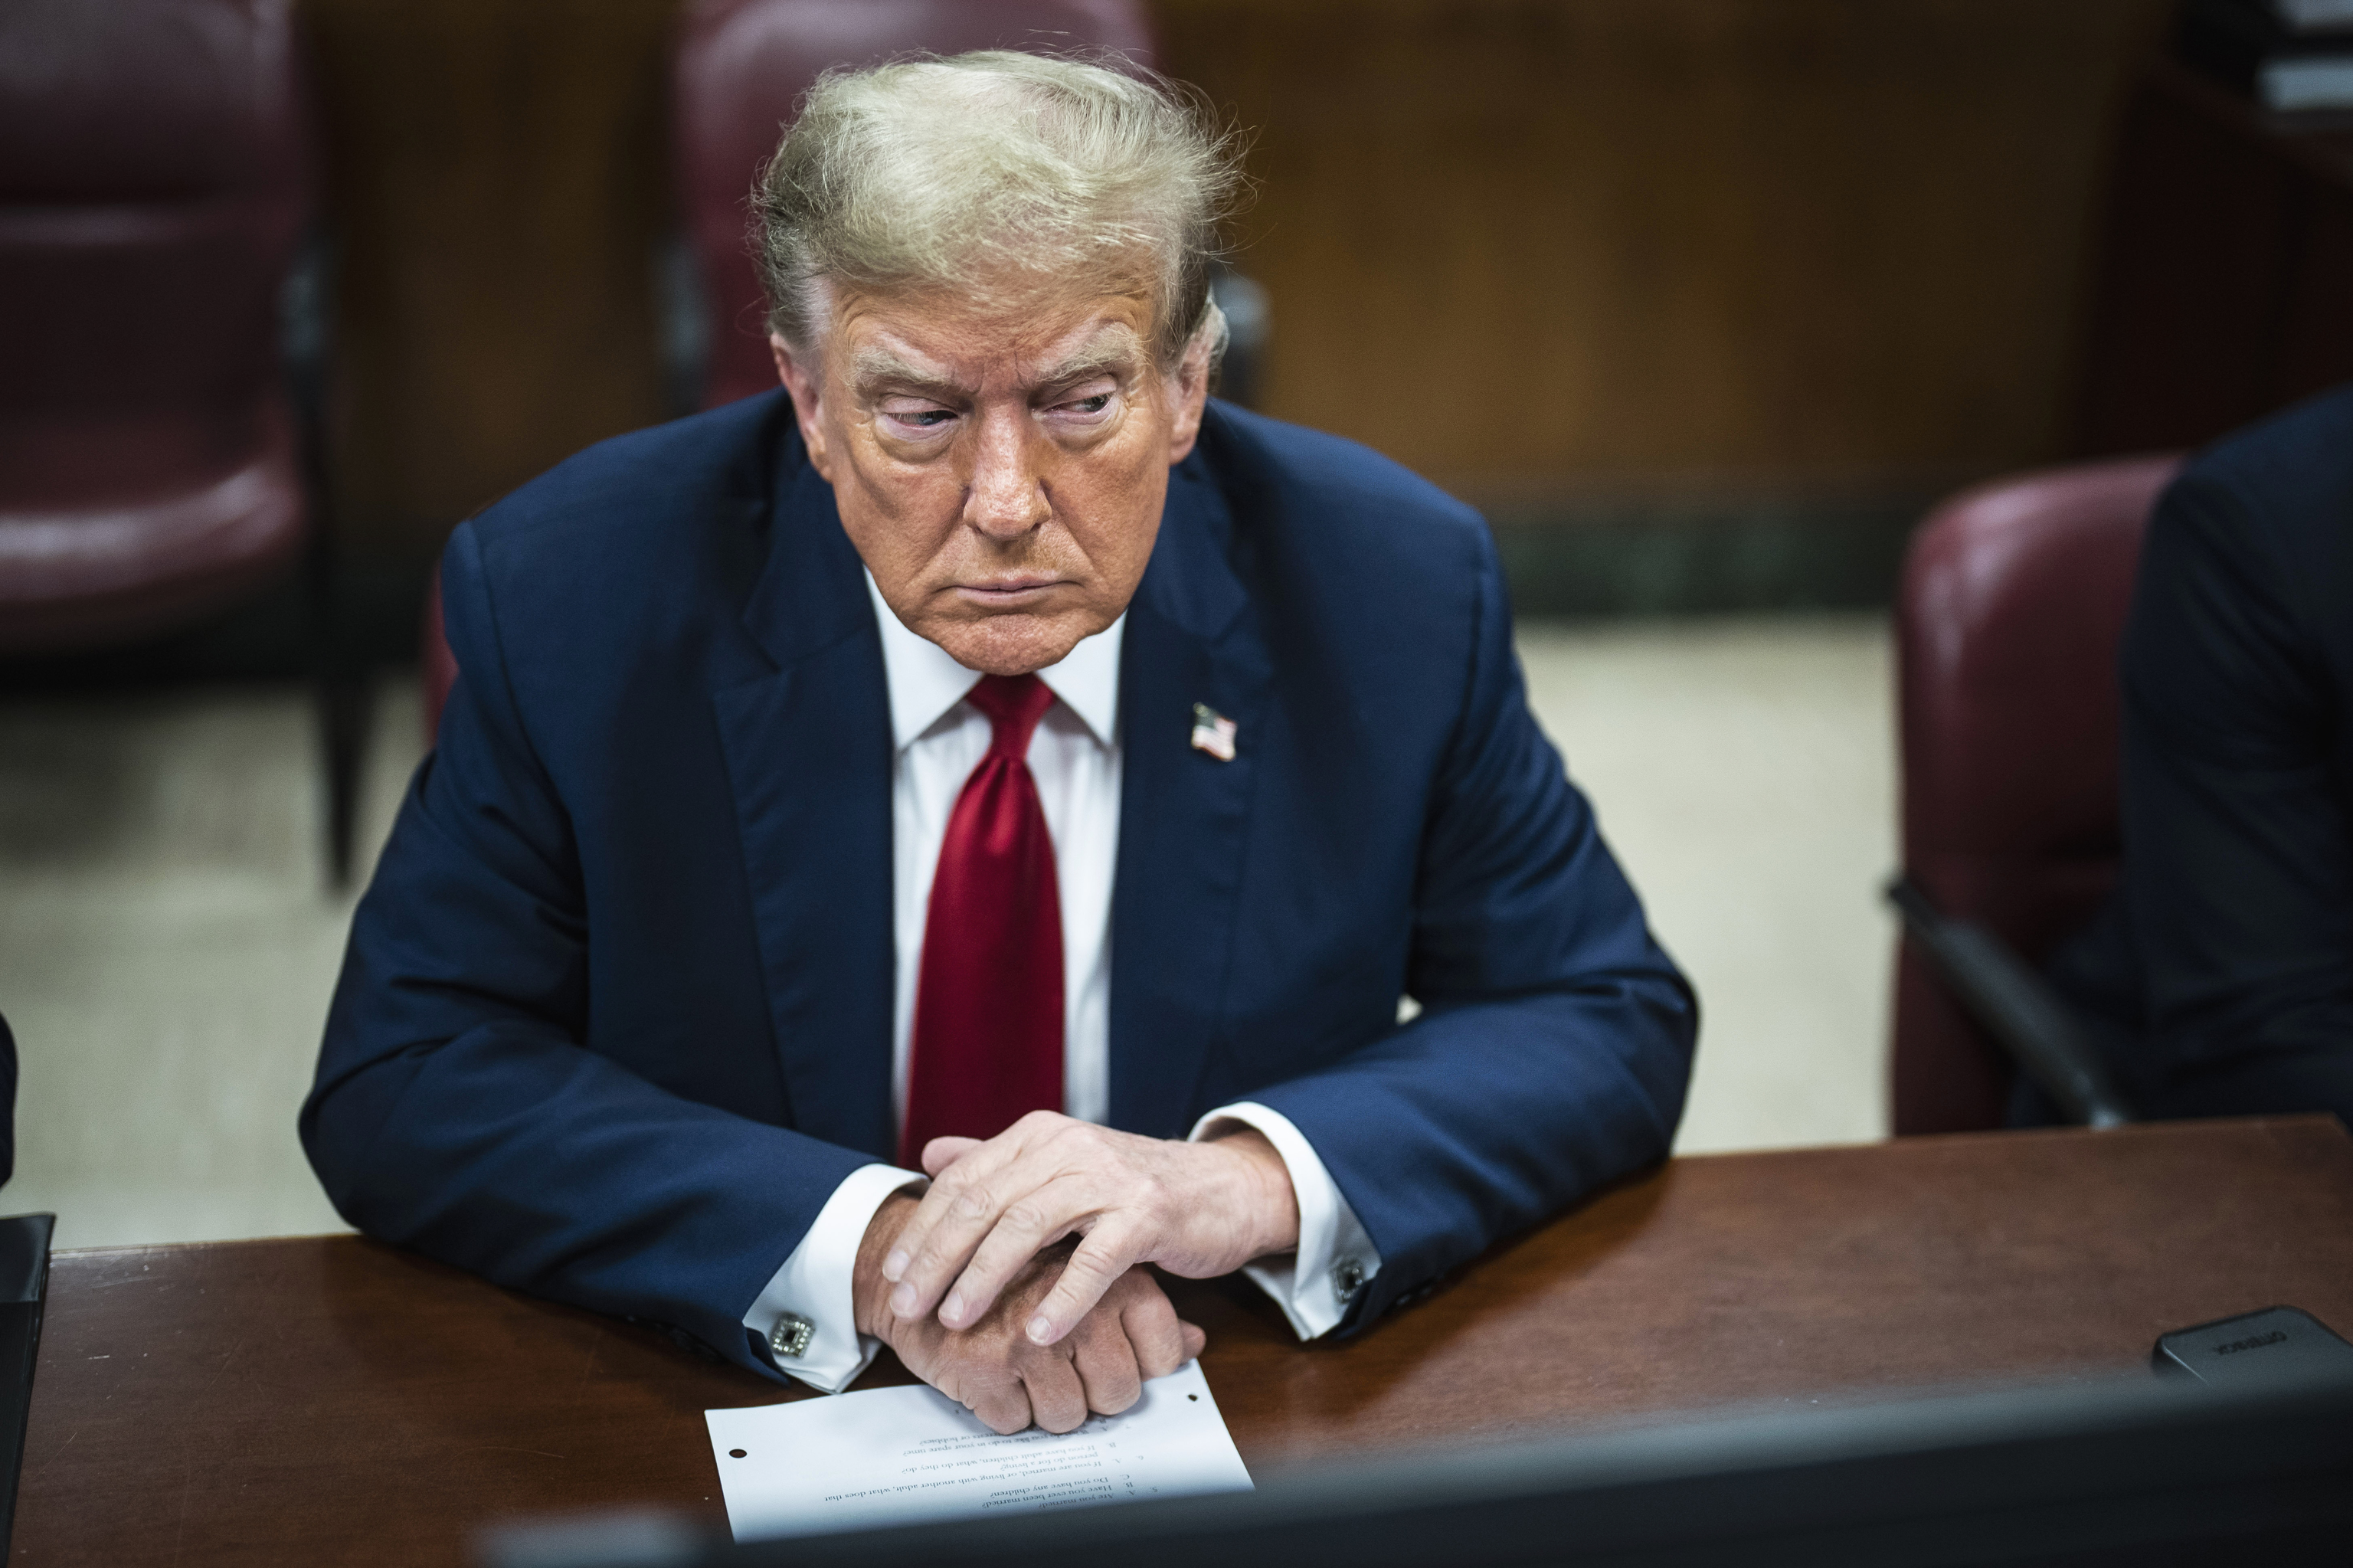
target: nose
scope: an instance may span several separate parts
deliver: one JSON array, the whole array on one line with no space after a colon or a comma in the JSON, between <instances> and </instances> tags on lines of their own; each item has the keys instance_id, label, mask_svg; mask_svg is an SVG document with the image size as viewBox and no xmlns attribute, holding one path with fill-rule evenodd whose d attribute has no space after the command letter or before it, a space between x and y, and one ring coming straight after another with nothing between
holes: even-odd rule
<instances>
[{"instance_id":1,"label":"nose","mask_svg":"<svg viewBox=\"0 0 2353 1568\"><path fill-rule=\"evenodd\" d=\"M1036 529L1052 514L1046 492L1039 438L1024 411L987 412L979 422L965 498L965 519L969 525L994 539L1010 542Z\"/></svg>"}]
</instances>

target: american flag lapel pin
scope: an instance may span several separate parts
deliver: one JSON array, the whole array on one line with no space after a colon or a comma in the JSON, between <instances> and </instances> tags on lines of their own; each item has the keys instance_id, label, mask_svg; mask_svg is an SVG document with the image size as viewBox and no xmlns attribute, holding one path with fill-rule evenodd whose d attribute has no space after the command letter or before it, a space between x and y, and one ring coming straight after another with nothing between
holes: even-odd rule
<instances>
[{"instance_id":1,"label":"american flag lapel pin","mask_svg":"<svg viewBox=\"0 0 2353 1568\"><path fill-rule=\"evenodd\" d=\"M1206 705L1198 703L1193 705L1194 721L1190 741L1192 747L1208 754L1220 761L1231 761L1235 756L1236 723Z\"/></svg>"}]
</instances>

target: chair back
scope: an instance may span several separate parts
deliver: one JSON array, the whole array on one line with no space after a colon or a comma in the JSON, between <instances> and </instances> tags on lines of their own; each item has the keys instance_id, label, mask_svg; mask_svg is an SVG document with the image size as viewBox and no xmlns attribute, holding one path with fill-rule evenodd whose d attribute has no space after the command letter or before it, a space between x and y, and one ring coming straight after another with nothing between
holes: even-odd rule
<instances>
[{"instance_id":1,"label":"chair back","mask_svg":"<svg viewBox=\"0 0 2353 1568\"><path fill-rule=\"evenodd\" d=\"M1904 870L1944 914L1982 924L2036 965L2092 916L2113 883L2119 853L2117 654L2147 519L2180 459L2159 455L2084 464L1990 483L1959 494L1933 512L1914 535L1902 573L1896 623L1902 765ZM1999 1127L2005 1113L2012 1071L2005 1054L1953 1000L1909 942L1899 945L1891 1071L1894 1129L1899 1135Z\"/></svg>"},{"instance_id":2,"label":"chair back","mask_svg":"<svg viewBox=\"0 0 2353 1568\"><path fill-rule=\"evenodd\" d=\"M1148 65L1152 37L1142 0L696 0L688 9L673 67L673 150L682 220L709 313L703 334L708 357L702 400L706 408L770 388L777 383L764 326L765 300L747 242L752 183L818 74L831 65L857 66L918 50L944 55L987 48L1110 50Z\"/></svg>"},{"instance_id":3,"label":"chair back","mask_svg":"<svg viewBox=\"0 0 2353 1568\"><path fill-rule=\"evenodd\" d=\"M11 0L0 8L0 649L73 646L163 628L284 565L300 541L303 514L278 351L280 294L308 221L310 170L301 76L289 0Z\"/></svg>"}]
</instances>

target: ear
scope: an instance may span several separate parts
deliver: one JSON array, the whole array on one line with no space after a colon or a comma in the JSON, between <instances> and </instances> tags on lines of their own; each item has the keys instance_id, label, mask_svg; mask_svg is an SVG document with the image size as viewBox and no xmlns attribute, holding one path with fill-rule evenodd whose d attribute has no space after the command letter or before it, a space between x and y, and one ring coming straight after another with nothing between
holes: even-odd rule
<instances>
[{"instance_id":1,"label":"ear","mask_svg":"<svg viewBox=\"0 0 2353 1568\"><path fill-rule=\"evenodd\" d=\"M1208 388L1211 334L1204 331L1189 342L1176 369L1164 378L1175 407L1175 418L1171 427L1168 461L1171 466L1182 461L1193 449L1203 416Z\"/></svg>"},{"instance_id":2,"label":"ear","mask_svg":"<svg viewBox=\"0 0 2353 1568\"><path fill-rule=\"evenodd\" d=\"M782 335L772 334L769 339L773 357L782 383L793 403L797 422L812 463L821 476L830 482L829 454L825 439L821 402L822 365L803 363Z\"/></svg>"}]
</instances>

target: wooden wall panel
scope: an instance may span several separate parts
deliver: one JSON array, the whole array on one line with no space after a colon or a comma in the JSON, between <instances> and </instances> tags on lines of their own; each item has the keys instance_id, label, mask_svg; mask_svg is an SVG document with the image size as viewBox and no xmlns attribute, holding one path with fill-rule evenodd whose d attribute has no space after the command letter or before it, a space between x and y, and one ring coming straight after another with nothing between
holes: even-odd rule
<instances>
[{"instance_id":1,"label":"wooden wall panel","mask_svg":"<svg viewBox=\"0 0 2353 1568\"><path fill-rule=\"evenodd\" d=\"M362 551L415 556L436 549L448 528L480 505L592 441L660 418L650 255L666 212L665 59L674 0L307 0L301 14L312 37L339 257L339 324L344 403L337 478L344 532Z\"/></svg>"},{"instance_id":2,"label":"wooden wall panel","mask_svg":"<svg viewBox=\"0 0 2353 1568\"><path fill-rule=\"evenodd\" d=\"M1271 291L1275 331L1266 387L1271 412L1354 435L1470 492L1863 487L2034 462L2062 445L2089 245L2123 73L2159 32L2168 6L2151 0L1161 0L1164 62L1258 130L1250 164L1262 187L1239 261Z\"/></svg>"},{"instance_id":3,"label":"wooden wall panel","mask_svg":"<svg viewBox=\"0 0 2353 1568\"><path fill-rule=\"evenodd\" d=\"M1250 165L1262 185L1240 260L1273 294L1272 412L1359 437L1481 498L1634 495L1864 493L2037 461L2059 450L2117 83L2161 24L2167 0L1156 0L1166 67L1200 84L1258 132ZM343 256L346 408L340 470L346 531L362 550L422 556L458 518L585 444L661 416L649 261L668 207L663 77L674 0L309 0Z\"/></svg>"}]
</instances>

